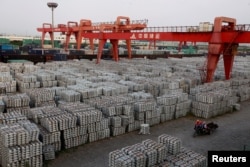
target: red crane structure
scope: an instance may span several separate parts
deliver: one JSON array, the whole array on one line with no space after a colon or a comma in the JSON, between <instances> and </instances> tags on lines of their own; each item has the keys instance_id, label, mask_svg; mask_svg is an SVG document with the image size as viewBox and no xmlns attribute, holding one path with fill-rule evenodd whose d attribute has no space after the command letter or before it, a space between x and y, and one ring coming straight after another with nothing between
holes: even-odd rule
<instances>
[{"instance_id":1,"label":"red crane structure","mask_svg":"<svg viewBox=\"0 0 250 167\"><path fill-rule=\"evenodd\" d=\"M200 67L199 69L205 82L212 82L217 65L221 55L224 61L224 70L226 79L230 79L230 75L232 70L234 58L236 54L239 43L250 43L250 24L236 25L236 19L225 17L215 17L212 30L200 31L198 26L182 26L160 27L147 27L147 20L143 20L131 21L129 17L122 16L118 16L115 22L92 23L91 20L80 20L80 23L74 22L68 22L68 25L60 24L52 29L52 24L44 23L42 28L37 28L38 32L42 32L42 46L44 42L45 34L49 33L52 40L52 32L59 32L66 35L66 50L68 47L69 40L71 35L75 36L77 45L77 49L80 49L81 42L83 38L90 40L90 45L93 46L93 40L98 38L99 43L96 63L100 63L103 48L106 41L109 39L113 46L113 58L115 61L119 61L118 48L118 40L126 40L129 57L131 59L131 40L146 40L155 42L156 41L179 41L181 47L182 43L190 42L194 43L199 42L208 42L208 55L204 66Z\"/></svg>"}]
</instances>

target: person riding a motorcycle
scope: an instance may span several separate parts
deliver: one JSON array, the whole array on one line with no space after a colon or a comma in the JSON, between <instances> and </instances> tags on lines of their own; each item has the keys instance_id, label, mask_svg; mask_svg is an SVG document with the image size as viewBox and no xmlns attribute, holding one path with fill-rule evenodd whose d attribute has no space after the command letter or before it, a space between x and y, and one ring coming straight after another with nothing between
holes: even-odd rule
<instances>
[{"instance_id":1,"label":"person riding a motorcycle","mask_svg":"<svg viewBox=\"0 0 250 167\"><path fill-rule=\"evenodd\" d=\"M208 123L208 125L205 121L197 120L196 120L194 129L195 131L194 136L193 134L194 138L196 135L206 135L206 134L210 135L214 130L218 128L218 125L212 122Z\"/></svg>"},{"instance_id":2,"label":"person riding a motorcycle","mask_svg":"<svg viewBox=\"0 0 250 167\"><path fill-rule=\"evenodd\" d=\"M202 129L206 130L207 129L207 125L205 121L197 120L196 121L194 130L195 129L201 129L202 131Z\"/></svg>"}]
</instances>

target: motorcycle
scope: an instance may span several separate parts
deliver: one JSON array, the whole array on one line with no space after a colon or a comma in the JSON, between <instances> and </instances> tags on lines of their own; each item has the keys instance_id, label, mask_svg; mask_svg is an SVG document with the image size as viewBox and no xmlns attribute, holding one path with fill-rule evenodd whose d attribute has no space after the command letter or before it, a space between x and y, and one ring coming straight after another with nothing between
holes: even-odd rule
<instances>
[{"instance_id":1,"label":"motorcycle","mask_svg":"<svg viewBox=\"0 0 250 167\"><path fill-rule=\"evenodd\" d=\"M218 127L218 125L212 122L211 122L207 124L207 128L200 127L196 127L196 126L194 127L195 133L194 131L193 137L195 137L199 135L209 135L215 131Z\"/></svg>"}]
</instances>

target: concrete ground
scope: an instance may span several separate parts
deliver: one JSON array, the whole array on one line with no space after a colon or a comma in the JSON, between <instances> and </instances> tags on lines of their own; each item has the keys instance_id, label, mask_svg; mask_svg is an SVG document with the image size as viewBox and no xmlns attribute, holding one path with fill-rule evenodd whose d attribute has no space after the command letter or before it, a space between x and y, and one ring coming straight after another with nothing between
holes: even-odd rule
<instances>
[{"instance_id":1,"label":"concrete ground","mask_svg":"<svg viewBox=\"0 0 250 167\"><path fill-rule=\"evenodd\" d=\"M45 166L54 167L101 167L108 167L108 154L112 151L123 147L132 145L141 142L146 139L150 139L157 140L157 137L162 134L168 134L173 136L178 137L182 140L182 146L192 150L196 152L206 156L208 150L243 150L244 145L248 145L248 149L250 150L250 101L245 102L241 103L241 110L236 112L230 113L210 119L206 120L206 122L212 121L218 124L219 128L212 134L210 135L194 137L192 136L193 132L194 123L197 118L192 116L188 116L174 120L161 124L155 126L150 128L151 134L147 135L139 135L138 132L140 131L136 131L119 136L99 141L93 143L89 143L79 147L63 151L59 153L56 157L56 159L48 162L46 162Z\"/></svg>"}]
</instances>

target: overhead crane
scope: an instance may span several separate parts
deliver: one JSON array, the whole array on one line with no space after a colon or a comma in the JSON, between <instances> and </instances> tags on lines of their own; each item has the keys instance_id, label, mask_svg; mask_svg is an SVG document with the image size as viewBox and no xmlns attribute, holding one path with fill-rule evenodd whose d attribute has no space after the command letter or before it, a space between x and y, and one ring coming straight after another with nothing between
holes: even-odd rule
<instances>
[{"instance_id":1,"label":"overhead crane","mask_svg":"<svg viewBox=\"0 0 250 167\"><path fill-rule=\"evenodd\" d=\"M217 65L221 55L224 61L225 78L230 80L230 75L232 70L234 58L236 54L239 43L250 43L250 25L246 24L242 25L236 25L236 19L225 17L216 17L214 20L213 29L206 31L200 31L199 26L157 27L147 27L147 20L135 21L131 21L128 17L118 16L115 22L105 23L92 23L91 20L81 20L79 25L75 22L70 22L66 25L60 24L56 27L52 29L51 24L45 23L42 28L38 28L37 30L42 33L42 44L43 44L46 32L50 34L51 40L53 37L53 32L61 32L62 34L66 34L66 48L71 35L75 36L77 45L77 49L80 49L81 42L83 38L89 39L92 47L93 45L93 40L98 38L99 42L97 58L96 63L100 63L102 52L105 42L109 39L113 46L113 58L116 62L119 60L118 53L118 40L126 40L128 50L129 58L131 58L131 40L140 40L157 41L179 41L180 45L187 42L208 42L208 56L203 66L198 68L200 71L205 82L212 82Z\"/></svg>"}]
</instances>

